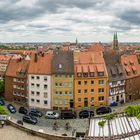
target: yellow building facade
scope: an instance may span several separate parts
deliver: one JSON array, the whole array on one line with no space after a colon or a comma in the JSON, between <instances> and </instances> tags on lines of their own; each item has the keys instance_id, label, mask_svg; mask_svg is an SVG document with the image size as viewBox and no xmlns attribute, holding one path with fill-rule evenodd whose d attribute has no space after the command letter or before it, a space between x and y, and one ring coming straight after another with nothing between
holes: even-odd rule
<instances>
[{"instance_id":1,"label":"yellow building facade","mask_svg":"<svg viewBox=\"0 0 140 140\"><path fill-rule=\"evenodd\" d=\"M69 74L62 75L58 74L56 74L52 76L52 108L55 109L68 109L73 108L73 95L74 97L73 93L74 89L73 88L73 75Z\"/></svg>"},{"instance_id":2,"label":"yellow building facade","mask_svg":"<svg viewBox=\"0 0 140 140\"><path fill-rule=\"evenodd\" d=\"M74 92L73 84L74 86L73 79L74 71L74 67L73 52L71 51L56 51L55 53L54 51L54 56L52 64L52 102L52 108L55 109L69 109L74 108L74 95L73 90Z\"/></svg>"}]
</instances>

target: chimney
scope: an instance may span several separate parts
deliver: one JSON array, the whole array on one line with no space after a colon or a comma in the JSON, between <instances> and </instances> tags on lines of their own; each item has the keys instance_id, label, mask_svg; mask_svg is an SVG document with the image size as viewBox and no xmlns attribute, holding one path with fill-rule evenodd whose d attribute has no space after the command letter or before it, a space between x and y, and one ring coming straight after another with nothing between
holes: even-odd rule
<instances>
[{"instance_id":1,"label":"chimney","mask_svg":"<svg viewBox=\"0 0 140 140\"><path fill-rule=\"evenodd\" d=\"M38 62L37 61L38 58L37 53L35 53L34 62Z\"/></svg>"},{"instance_id":2,"label":"chimney","mask_svg":"<svg viewBox=\"0 0 140 140\"><path fill-rule=\"evenodd\" d=\"M44 57L44 52L42 52L42 57Z\"/></svg>"}]
</instances>

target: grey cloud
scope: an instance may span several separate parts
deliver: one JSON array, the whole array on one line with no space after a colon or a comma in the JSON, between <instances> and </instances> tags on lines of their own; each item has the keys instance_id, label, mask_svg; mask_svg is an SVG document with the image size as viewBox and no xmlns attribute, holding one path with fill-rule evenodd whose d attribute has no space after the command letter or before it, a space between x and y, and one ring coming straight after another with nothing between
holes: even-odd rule
<instances>
[{"instance_id":1,"label":"grey cloud","mask_svg":"<svg viewBox=\"0 0 140 140\"><path fill-rule=\"evenodd\" d=\"M139 25L140 25L140 10L135 10L131 9L133 10L127 10L120 14L119 17L123 20L129 22L130 24Z\"/></svg>"},{"instance_id":2,"label":"grey cloud","mask_svg":"<svg viewBox=\"0 0 140 140\"><path fill-rule=\"evenodd\" d=\"M54 11L54 13L60 11L58 10L62 10L64 8L71 8L76 7L82 9L92 8L96 6L98 4L100 4L104 2L101 0L41 0L43 1L38 1L38 5L45 7L46 7L46 10L53 13Z\"/></svg>"},{"instance_id":3,"label":"grey cloud","mask_svg":"<svg viewBox=\"0 0 140 140\"><path fill-rule=\"evenodd\" d=\"M45 10L38 6L29 7L25 7L23 4L23 7L19 7L15 6L15 2L16 4L17 0L13 0L9 1L11 0L7 1L4 3L5 7L4 8L0 8L0 24L2 24L8 22L12 20L12 21L16 21L20 22L22 20L32 20L32 19L37 17L43 14L44 14Z\"/></svg>"}]
</instances>

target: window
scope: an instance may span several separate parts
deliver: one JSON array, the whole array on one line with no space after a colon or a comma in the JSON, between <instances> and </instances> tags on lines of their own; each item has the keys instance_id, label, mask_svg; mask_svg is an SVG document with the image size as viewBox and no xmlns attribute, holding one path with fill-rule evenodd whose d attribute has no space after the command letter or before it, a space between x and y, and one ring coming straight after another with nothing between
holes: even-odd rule
<instances>
[{"instance_id":1,"label":"window","mask_svg":"<svg viewBox=\"0 0 140 140\"><path fill-rule=\"evenodd\" d=\"M98 83L100 85L104 85L104 80L99 80Z\"/></svg>"},{"instance_id":2,"label":"window","mask_svg":"<svg viewBox=\"0 0 140 140\"><path fill-rule=\"evenodd\" d=\"M81 92L81 90L78 90L79 95Z\"/></svg>"},{"instance_id":3,"label":"window","mask_svg":"<svg viewBox=\"0 0 140 140\"><path fill-rule=\"evenodd\" d=\"M17 81L16 78L13 78L13 81L16 82Z\"/></svg>"},{"instance_id":4,"label":"window","mask_svg":"<svg viewBox=\"0 0 140 140\"><path fill-rule=\"evenodd\" d=\"M84 78L85 77L88 77L88 73L83 73Z\"/></svg>"},{"instance_id":5,"label":"window","mask_svg":"<svg viewBox=\"0 0 140 140\"><path fill-rule=\"evenodd\" d=\"M94 72L91 72L90 75L90 77L94 77Z\"/></svg>"},{"instance_id":6,"label":"window","mask_svg":"<svg viewBox=\"0 0 140 140\"><path fill-rule=\"evenodd\" d=\"M69 94L72 94L72 91L69 91Z\"/></svg>"},{"instance_id":7,"label":"window","mask_svg":"<svg viewBox=\"0 0 140 140\"><path fill-rule=\"evenodd\" d=\"M82 77L82 73L77 73L77 77Z\"/></svg>"},{"instance_id":8,"label":"window","mask_svg":"<svg viewBox=\"0 0 140 140\"><path fill-rule=\"evenodd\" d=\"M78 98L78 103L81 103L81 98Z\"/></svg>"},{"instance_id":9,"label":"window","mask_svg":"<svg viewBox=\"0 0 140 140\"><path fill-rule=\"evenodd\" d=\"M73 76L70 74L69 77L70 78Z\"/></svg>"},{"instance_id":10,"label":"window","mask_svg":"<svg viewBox=\"0 0 140 140\"><path fill-rule=\"evenodd\" d=\"M31 99L32 102L34 102L34 99Z\"/></svg>"},{"instance_id":11,"label":"window","mask_svg":"<svg viewBox=\"0 0 140 140\"><path fill-rule=\"evenodd\" d=\"M44 85L44 89L47 89L47 85Z\"/></svg>"},{"instance_id":12,"label":"window","mask_svg":"<svg viewBox=\"0 0 140 140\"><path fill-rule=\"evenodd\" d=\"M66 94L69 92L65 91L65 95Z\"/></svg>"},{"instance_id":13,"label":"window","mask_svg":"<svg viewBox=\"0 0 140 140\"><path fill-rule=\"evenodd\" d=\"M13 95L16 95L16 92L14 90Z\"/></svg>"},{"instance_id":14,"label":"window","mask_svg":"<svg viewBox=\"0 0 140 140\"><path fill-rule=\"evenodd\" d=\"M41 78L38 76L36 76L36 79L39 80Z\"/></svg>"},{"instance_id":15,"label":"window","mask_svg":"<svg viewBox=\"0 0 140 140\"><path fill-rule=\"evenodd\" d=\"M104 76L104 72L98 72L98 76Z\"/></svg>"},{"instance_id":16,"label":"window","mask_svg":"<svg viewBox=\"0 0 140 140\"><path fill-rule=\"evenodd\" d=\"M59 86L62 86L62 83L59 83Z\"/></svg>"},{"instance_id":17,"label":"window","mask_svg":"<svg viewBox=\"0 0 140 140\"><path fill-rule=\"evenodd\" d=\"M94 81L91 81L91 85L94 85Z\"/></svg>"},{"instance_id":18,"label":"window","mask_svg":"<svg viewBox=\"0 0 140 140\"><path fill-rule=\"evenodd\" d=\"M62 64L59 64L59 69L63 68L62 67Z\"/></svg>"},{"instance_id":19,"label":"window","mask_svg":"<svg viewBox=\"0 0 140 140\"><path fill-rule=\"evenodd\" d=\"M57 76L59 75L55 75L55 78L59 77Z\"/></svg>"},{"instance_id":20,"label":"window","mask_svg":"<svg viewBox=\"0 0 140 140\"><path fill-rule=\"evenodd\" d=\"M47 92L44 92L44 98L47 98Z\"/></svg>"},{"instance_id":21,"label":"window","mask_svg":"<svg viewBox=\"0 0 140 140\"><path fill-rule=\"evenodd\" d=\"M24 90L24 86L22 84L21 89Z\"/></svg>"},{"instance_id":22,"label":"window","mask_svg":"<svg viewBox=\"0 0 140 140\"><path fill-rule=\"evenodd\" d=\"M58 91L55 91L55 94L58 94Z\"/></svg>"},{"instance_id":23,"label":"window","mask_svg":"<svg viewBox=\"0 0 140 140\"><path fill-rule=\"evenodd\" d=\"M94 93L94 89L91 89L91 93L93 94Z\"/></svg>"},{"instance_id":24,"label":"window","mask_svg":"<svg viewBox=\"0 0 140 140\"><path fill-rule=\"evenodd\" d=\"M94 97L91 97L91 103L95 102L94 101Z\"/></svg>"},{"instance_id":25,"label":"window","mask_svg":"<svg viewBox=\"0 0 140 140\"><path fill-rule=\"evenodd\" d=\"M31 86L34 87L34 83L31 83Z\"/></svg>"},{"instance_id":26,"label":"window","mask_svg":"<svg viewBox=\"0 0 140 140\"><path fill-rule=\"evenodd\" d=\"M62 100L59 100L59 104L62 104Z\"/></svg>"},{"instance_id":27,"label":"window","mask_svg":"<svg viewBox=\"0 0 140 140\"><path fill-rule=\"evenodd\" d=\"M40 94L40 92L36 92L36 95L39 96Z\"/></svg>"},{"instance_id":28,"label":"window","mask_svg":"<svg viewBox=\"0 0 140 140\"><path fill-rule=\"evenodd\" d=\"M78 85L81 85L81 81L78 81Z\"/></svg>"},{"instance_id":29,"label":"window","mask_svg":"<svg viewBox=\"0 0 140 140\"><path fill-rule=\"evenodd\" d=\"M84 81L84 85L87 85L89 83L86 81Z\"/></svg>"},{"instance_id":30,"label":"window","mask_svg":"<svg viewBox=\"0 0 140 140\"><path fill-rule=\"evenodd\" d=\"M31 94L34 95L34 91L31 91Z\"/></svg>"},{"instance_id":31,"label":"window","mask_svg":"<svg viewBox=\"0 0 140 140\"><path fill-rule=\"evenodd\" d=\"M58 85L58 83L55 83L56 88Z\"/></svg>"},{"instance_id":32,"label":"window","mask_svg":"<svg viewBox=\"0 0 140 140\"><path fill-rule=\"evenodd\" d=\"M62 91L60 91L59 94L62 94Z\"/></svg>"},{"instance_id":33,"label":"window","mask_svg":"<svg viewBox=\"0 0 140 140\"><path fill-rule=\"evenodd\" d=\"M44 77L44 81L47 81L47 77Z\"/></svg>"},{"instance_id":34,"label":"window","mask_svg":"<svg viewBox=\"0 0 140 140\"><path fill-rule=\"evenodd\" d=\"M13 84L13 88L16 88L18 86L14 85Z\"/></svg>"},{"instance_id":35,"label":"window","mask_svg":"<svg viewBox=\"0 0 140 140\"><path fill-rule=\"evenodd\" d=\"M99 93L103 93L104 92L104 88L99 88L98 91Z\"/></svg>"},{"instance_id":36,"label":"window","mask_svg":"<svg viewBox=\"0 0 140 140\"><path fill-rule=\"evenodd\" d=\"M99 99L99 101L104 101L104 96L100 96Z\"/></svg>"},{"instance_id":37,"label":"window","mask_svg":"<svg viewBox=\"0 0 140 140\"><path fill-rule=\"evenodd\" d=\"M65 105L68 104L68 100L64 100L64 103Z\"/></svg>"},{"instance_id":38,"label":"window","mask_svg":"<svg viewBox=\"0 0 140 140\"><path fill-rule=\"evenodd\" d=\"M87 89L86 90L85 88L84 93L87 93Z\"/></svg>"},{"instance_id":39,"label":"window","mask_svg":"<svg viewBox=\"0 0 140 140\"><path fill-rule=\"evenodd\" d=\"M34 76L31 76L31 79L34 80Z\"/></svg>"},{"instance_id":40,"label":"window","mask_svg":"<svg viewBox=\"0 0 140 140\"><path fill-rule=\"evenodd\" d=\"M36 100L37 103L40 103L40 100Z\"/></svg>"},{"instance_id":41,"label":"window","mask_svg":"<svg viewBox=\"0 0 140 140\"><path fill-rule=\"evenodd\" d=\"M44 104L47 105L48 103L48 101L46 100L44 100Z\"/></svg>"},{"instance_id":42,"label":"window","mask_svg":"<svg viewBox=\"0 0 140 140\"><path fill-rule=\"evenodd\" d=\"M37 87L40 87L40 84L36 84Z\"/></svg>"}]
</instances>

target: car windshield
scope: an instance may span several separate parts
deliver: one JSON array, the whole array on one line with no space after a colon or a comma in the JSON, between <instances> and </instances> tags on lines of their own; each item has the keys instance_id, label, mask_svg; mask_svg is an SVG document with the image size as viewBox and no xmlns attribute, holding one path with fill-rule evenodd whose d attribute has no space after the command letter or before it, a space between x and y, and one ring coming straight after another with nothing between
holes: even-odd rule
<instances>
[{"instance_id":1,"label":"car windshield","mask_svg":"<svg viewBox=\"0 0 140 140\"><path fill-rule=\"evenodd\" d=\"M53 115L56 115L55 111L54 113L53 111Z\"/></svg>"}]
</instances>

